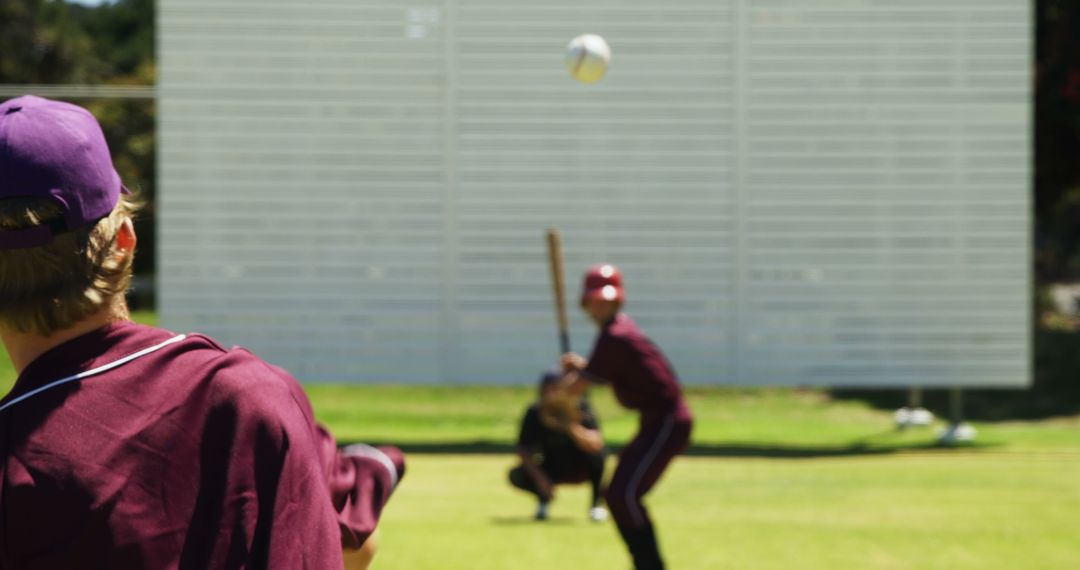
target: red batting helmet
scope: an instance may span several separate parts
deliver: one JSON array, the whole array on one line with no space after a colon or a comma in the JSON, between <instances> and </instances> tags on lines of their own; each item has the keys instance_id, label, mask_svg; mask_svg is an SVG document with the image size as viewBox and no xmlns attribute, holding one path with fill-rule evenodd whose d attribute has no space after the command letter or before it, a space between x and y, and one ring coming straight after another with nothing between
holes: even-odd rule
<instances>
[{"instance_id":1,"label":"red batting helmet","mask_svg":"<svg viewBox=\"0 0 1080 570\"><path fill-rule=\"evenodd\" d=\"M621 272L615 266L608 264L592 266L585 274L581 299L583 306L588 299L599 299L623 302L625 298Z\"/></svg>"}]
</instances>

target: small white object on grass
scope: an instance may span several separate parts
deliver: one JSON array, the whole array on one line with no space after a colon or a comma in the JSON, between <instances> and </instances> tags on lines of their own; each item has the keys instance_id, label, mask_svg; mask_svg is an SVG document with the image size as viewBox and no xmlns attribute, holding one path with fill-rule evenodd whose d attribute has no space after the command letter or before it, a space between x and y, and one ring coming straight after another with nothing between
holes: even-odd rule
<instances>
[{"instance_id":1,"label":"small white object on grass","mask_svg":"<svg viewBox=\"0 0 1080 570\"><path fill-rule=\"evenodd\" d=\"M964 423L952 424L940 432L938 440L941 445L951 445L956 443L969 442L974 441L978 432L971 424Z\"/></svg>"},{"instance_id":2,"label":"small white object on grass","mask_svg":"<svg viewBox=\"0 0 1080 570\"><path fill-rule=\"evenodd\" d=\"M934 420L933 413L924 408L913 408L905 407L897 410L894 414L894 418L898 427L902 429L909 426L927 426L932 424Z\"/></svg>"}]
</instances>

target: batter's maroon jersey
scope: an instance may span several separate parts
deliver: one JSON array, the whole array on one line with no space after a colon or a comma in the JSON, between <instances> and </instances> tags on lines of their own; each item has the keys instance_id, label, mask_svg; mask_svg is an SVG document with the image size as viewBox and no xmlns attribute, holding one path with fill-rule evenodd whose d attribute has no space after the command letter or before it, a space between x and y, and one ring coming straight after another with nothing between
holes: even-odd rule
<instances>
[{"instance_id":1,"label":"batter's maroon jersey","mask_svg":"<svg viewBox=\"0 0 1080 570\"><path fill-rule=\"evenodd\" d=\"M339 453L331 436L314 422L311 406L296 379L241 349L226 350L204 335L184 336L127 322L111 325L62 344L36 359L22 373L12 391L0 403L0 459L0 569L222 569L257 568L325 570L342 567L342 547L358 547L374 529L375 522L404 467L401 457L392 449L374 462L363 453Z\"/></svg>"},{"instance_id":2,"label":"batter's maroon jersey","mask_svg":"<svg viewBox=\"0 0 1080 570\"><path fill-rule=\"evenodd\" d=\"M672 414L679 420L690 419L691 415L673 368L655 344L647 338L630 317L619 312L614 318L603 326L595 344L585 372L591 381L610 382L616 398L624 407L641 411L644 415L663 414Z\"/></svg>"}]
</instances>

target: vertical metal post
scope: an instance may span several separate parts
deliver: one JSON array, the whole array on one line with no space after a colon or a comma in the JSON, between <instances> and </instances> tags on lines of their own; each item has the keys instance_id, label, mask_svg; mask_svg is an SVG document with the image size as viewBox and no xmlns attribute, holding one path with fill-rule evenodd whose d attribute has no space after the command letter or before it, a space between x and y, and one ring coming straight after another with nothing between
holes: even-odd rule
<instances>
[{"instance_id":1,"label":"vertical metal post","mask_svg":"<svg viewBox=\"0 0 1080 570\"><path fill-rule=\"evenodd\" d=\"M963 422L963 395L961 387L952 387L950 391L949 414L950 414L949 425L939 436L939 443L943 445L951 445L960 442L970 442L974 440L976 436L976 431L974 427Z\"/></svg>"},{"instance_id":2,"label":"vertical metal post","mask_svg":"<svg viewBox=\"0 0 1080 570\"><path fill-rule=\"evenodd\" d=\"M455 356L459 354L460 314L457 286L459 278L458 272L457 185L458 136L457 123L458 100L457 69L457 0L444 0L439 18L442 34L444 66L442 133L443 186L442 269L441 291L442 299L440 345L440 378L441 382L461 381L457 374L460 359Z\"/></svg>"},{"instance_id":3,"label":"vertical metal post","mask_svg":"<svg viewBox=\"0 0 1080 570\"><path fill-rule=\"evenodd\" d=\"M909 389L908 407L912 409L912 410L922 408L922 392L921 387L914 386Z\"/></svg>"},{"instance_id":4,"label":"vertical metal post","mask_svg":"<svg viewBox=\"0 0 1080 570\"><path fill-rule=\"evenodd\" d=\"M950 391L950 424L953 426L959 426L963 420L963 398L962 389L958 387L953 387Z\"/></svg>"},{"instance_id":5,"label":"vertical metal post","mask_svg":"<svg viewBox=\"0 0 1080 570\"><path fill-rule=\"evenodd\" d=\"M735 163L733 171L733 213L735 228L733 248L735 253L734 266L734 292L730 300L730 309L733 322L729 355L731 380L737 383L746 382L745 373L744 338L747 333L745 327L749 321L746 314L748 306L746 276L746 234L748 227L745 220L748 176L747 168L748 164L746 139L747 123L745 115L746 67L745 63L748 46L747 35L747 15L749 0L735 0L735 19L736 25L733 57L734 61L734 88L733 121L735 136Z\"/></svg>"}]
</instances>

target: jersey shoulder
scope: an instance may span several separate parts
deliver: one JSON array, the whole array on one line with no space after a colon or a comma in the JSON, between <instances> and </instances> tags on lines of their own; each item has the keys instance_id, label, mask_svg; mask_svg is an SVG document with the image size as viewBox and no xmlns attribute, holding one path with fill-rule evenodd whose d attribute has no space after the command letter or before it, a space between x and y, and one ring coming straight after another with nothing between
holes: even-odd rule
<instances>
[{"instance_id":1,"label":"jersey shoulder","mask_svg":"<svg viewBox=\"0 0 1080 570\"><path fill-rule=\"evenodd\" d=\"M269 364L245 348L240 347L226 348L210 337L200 334L191 334L177 346L177 354L171 356L173 364L192 376L191 381L207 392L211 405L220 405L235 408L238 413L250 415L274 422L299 410L308 420L313 417L310 404L298 381L282 368Z\"/></svg>"}]
</instances>

